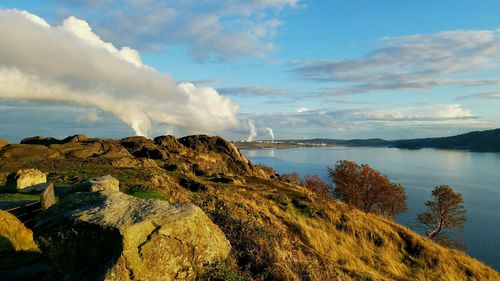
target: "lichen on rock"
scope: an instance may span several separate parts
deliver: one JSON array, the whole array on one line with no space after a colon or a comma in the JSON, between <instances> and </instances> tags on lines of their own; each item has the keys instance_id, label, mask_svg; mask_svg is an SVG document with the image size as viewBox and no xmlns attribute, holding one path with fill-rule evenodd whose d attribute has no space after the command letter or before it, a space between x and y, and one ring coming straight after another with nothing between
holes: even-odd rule
<instances>
[{"instance_id":1,"label":"lichen on rock","mask_svg":"<svg viewBox=\"0 0 500 281\"><path fill-rule=\"evenodd\" d=\"M191 204L170 204L165 201L149 199L145 200L135 198L119 192L103 191L95 192L76 193L67 197L38 218L34 228L35 238L41 249L52 261L56 270L66 280L193 280L203 272L206 265L224 260L228 257L231 247L221 230L213 223L199 207Z\"/></svg>"}]
</instances>

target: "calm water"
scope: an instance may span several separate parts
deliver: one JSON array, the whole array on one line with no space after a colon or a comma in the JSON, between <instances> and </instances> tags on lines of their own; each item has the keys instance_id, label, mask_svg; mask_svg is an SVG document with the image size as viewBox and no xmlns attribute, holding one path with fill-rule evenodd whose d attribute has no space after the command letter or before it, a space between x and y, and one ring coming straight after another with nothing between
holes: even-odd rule
<instances>
[{"instance_id":1,"label":"calm water","mask_svg":"<svg viewBox=\"0 0 500 281\"><path fill-rule=\"evenodd\" d=\"M272 149L260 150L243 150L244 154L252 161L273 167L279 173L297 172L302 176L310 174L316 174L326 179L327 173L326 166L333 166L337 160L351 160L361 163L366 163L389 177L394 182L401 183L406 189L409 211L397 217L397 221L408 226L417 231L415 224L415 219L417 215L425 210L424 201L429 199L434 186L447 184L464 195L464 204L467 210L468 220L459 237L461 241L467 245L466 252L472 256L500 271L500 153L478 153L457 151L429 149L415 150L405 150L393 148L352 148L322 147L315 148Z\"/></svg>"}]
</instances>

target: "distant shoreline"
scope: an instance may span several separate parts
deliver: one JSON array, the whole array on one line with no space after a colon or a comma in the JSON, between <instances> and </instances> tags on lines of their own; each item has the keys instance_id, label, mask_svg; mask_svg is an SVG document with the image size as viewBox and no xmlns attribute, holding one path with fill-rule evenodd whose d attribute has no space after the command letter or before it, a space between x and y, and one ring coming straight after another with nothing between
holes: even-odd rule
<instances>
[{"instance_id":1,"label":"distant shoreline","mask_svg":"<svg viewBox=\"0 0 500 281\"><path fill-rule=\"evenodd\" d=\"M386 140L377 138L369 139L353 139L349 140L333 139L324 139L322 138L302 140L264 140L248 142L244 141L238 141L232 142L240 149L281 149L303 147L388 147L404 149L418 149L429 148L467 151L476 152L500 152L500 129L483 131L476 131L454 136L434 138L408 139L396 140Z\"/></svg>"}]
</instances>

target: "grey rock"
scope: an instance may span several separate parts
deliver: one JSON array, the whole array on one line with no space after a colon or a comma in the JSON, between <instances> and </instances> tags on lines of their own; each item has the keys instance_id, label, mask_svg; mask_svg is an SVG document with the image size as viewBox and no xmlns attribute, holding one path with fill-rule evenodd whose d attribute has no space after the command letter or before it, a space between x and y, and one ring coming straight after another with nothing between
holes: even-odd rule
<instances>
[{"instance_id":1,"label":"grey rock","mask_svg":"<svg viewBox=\"0 0 500 281\"><path fill-rule=\"evenodd\" d=\"M215 225L199 207L191 204L170 204L166 201L138 199L120 192L100 191L102 192L77 193L67 197L38 217L34 229L35 238L40 248L51 260L56 270L64 280L192 280L204 272L205 265L224 260L228 257L231 247L221 230Z\"/></svg>"},{"instance_id":2,"label":"grey rock","mask_svg":"<svg viewBox=\"0 0 500 281\"><path fill-rule=\"evenodd\" d=\"M86 192L109 191L119 191L119 180L118 180L110 175L105 175L107 176L103 176L85 180L72 186L71 188L73 191Z\"/></svg>"}]
</instances>

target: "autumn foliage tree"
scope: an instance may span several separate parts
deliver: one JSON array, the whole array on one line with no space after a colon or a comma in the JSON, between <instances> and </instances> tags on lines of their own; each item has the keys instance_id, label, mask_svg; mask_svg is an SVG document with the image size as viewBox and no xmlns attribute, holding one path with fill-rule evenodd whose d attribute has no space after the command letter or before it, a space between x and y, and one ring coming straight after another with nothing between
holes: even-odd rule
<instances>
[{"instance_id":1,"label":"autumn foliage tree","mask_svg":"<svg viewBox=\"0 0 500 281\"><path fill-rule=\"evenodd\" d=\"M388 217L392 217L407 210L406 199L406 194L404 188L399 184L392 183L388 178L366 164L359 165L355 162L343 160L337 162L334 168L328 167L329 178L331 179L334 185L334 194L339 199L366 212L376 213Z\"/></svg>"},{"instance_id":2,"label":"autumn foliage tree","mask_svg":"<svg viewBox=\"0 0 500 281\"><path fill-rule=\"evenodd\" d=\"M307 175L309 176L305 176L300 182L300 185L311 191L327 196L331 196L331 186L322 180L319 176L315 175Z\"/></svg>"},{"instance_id":3,"label":"autumn foliage tree","mask_svg":"<svg viewBox=\"0 0 500 281\"><path fill-rule=\"evenodd\" d=\"M463 205L463 198L462 194L454 192L450 186L446 185L442 185L434 188L432 192L433 200L426 201L427 211L418 215L417 219L424 228L426 232L427 237L448 246L462 248L463 246L459 243L451 239L444 234L446 230L456 229L458 227L463 227L466 221L466 211Z\"/></svg>"}]
</instances>

